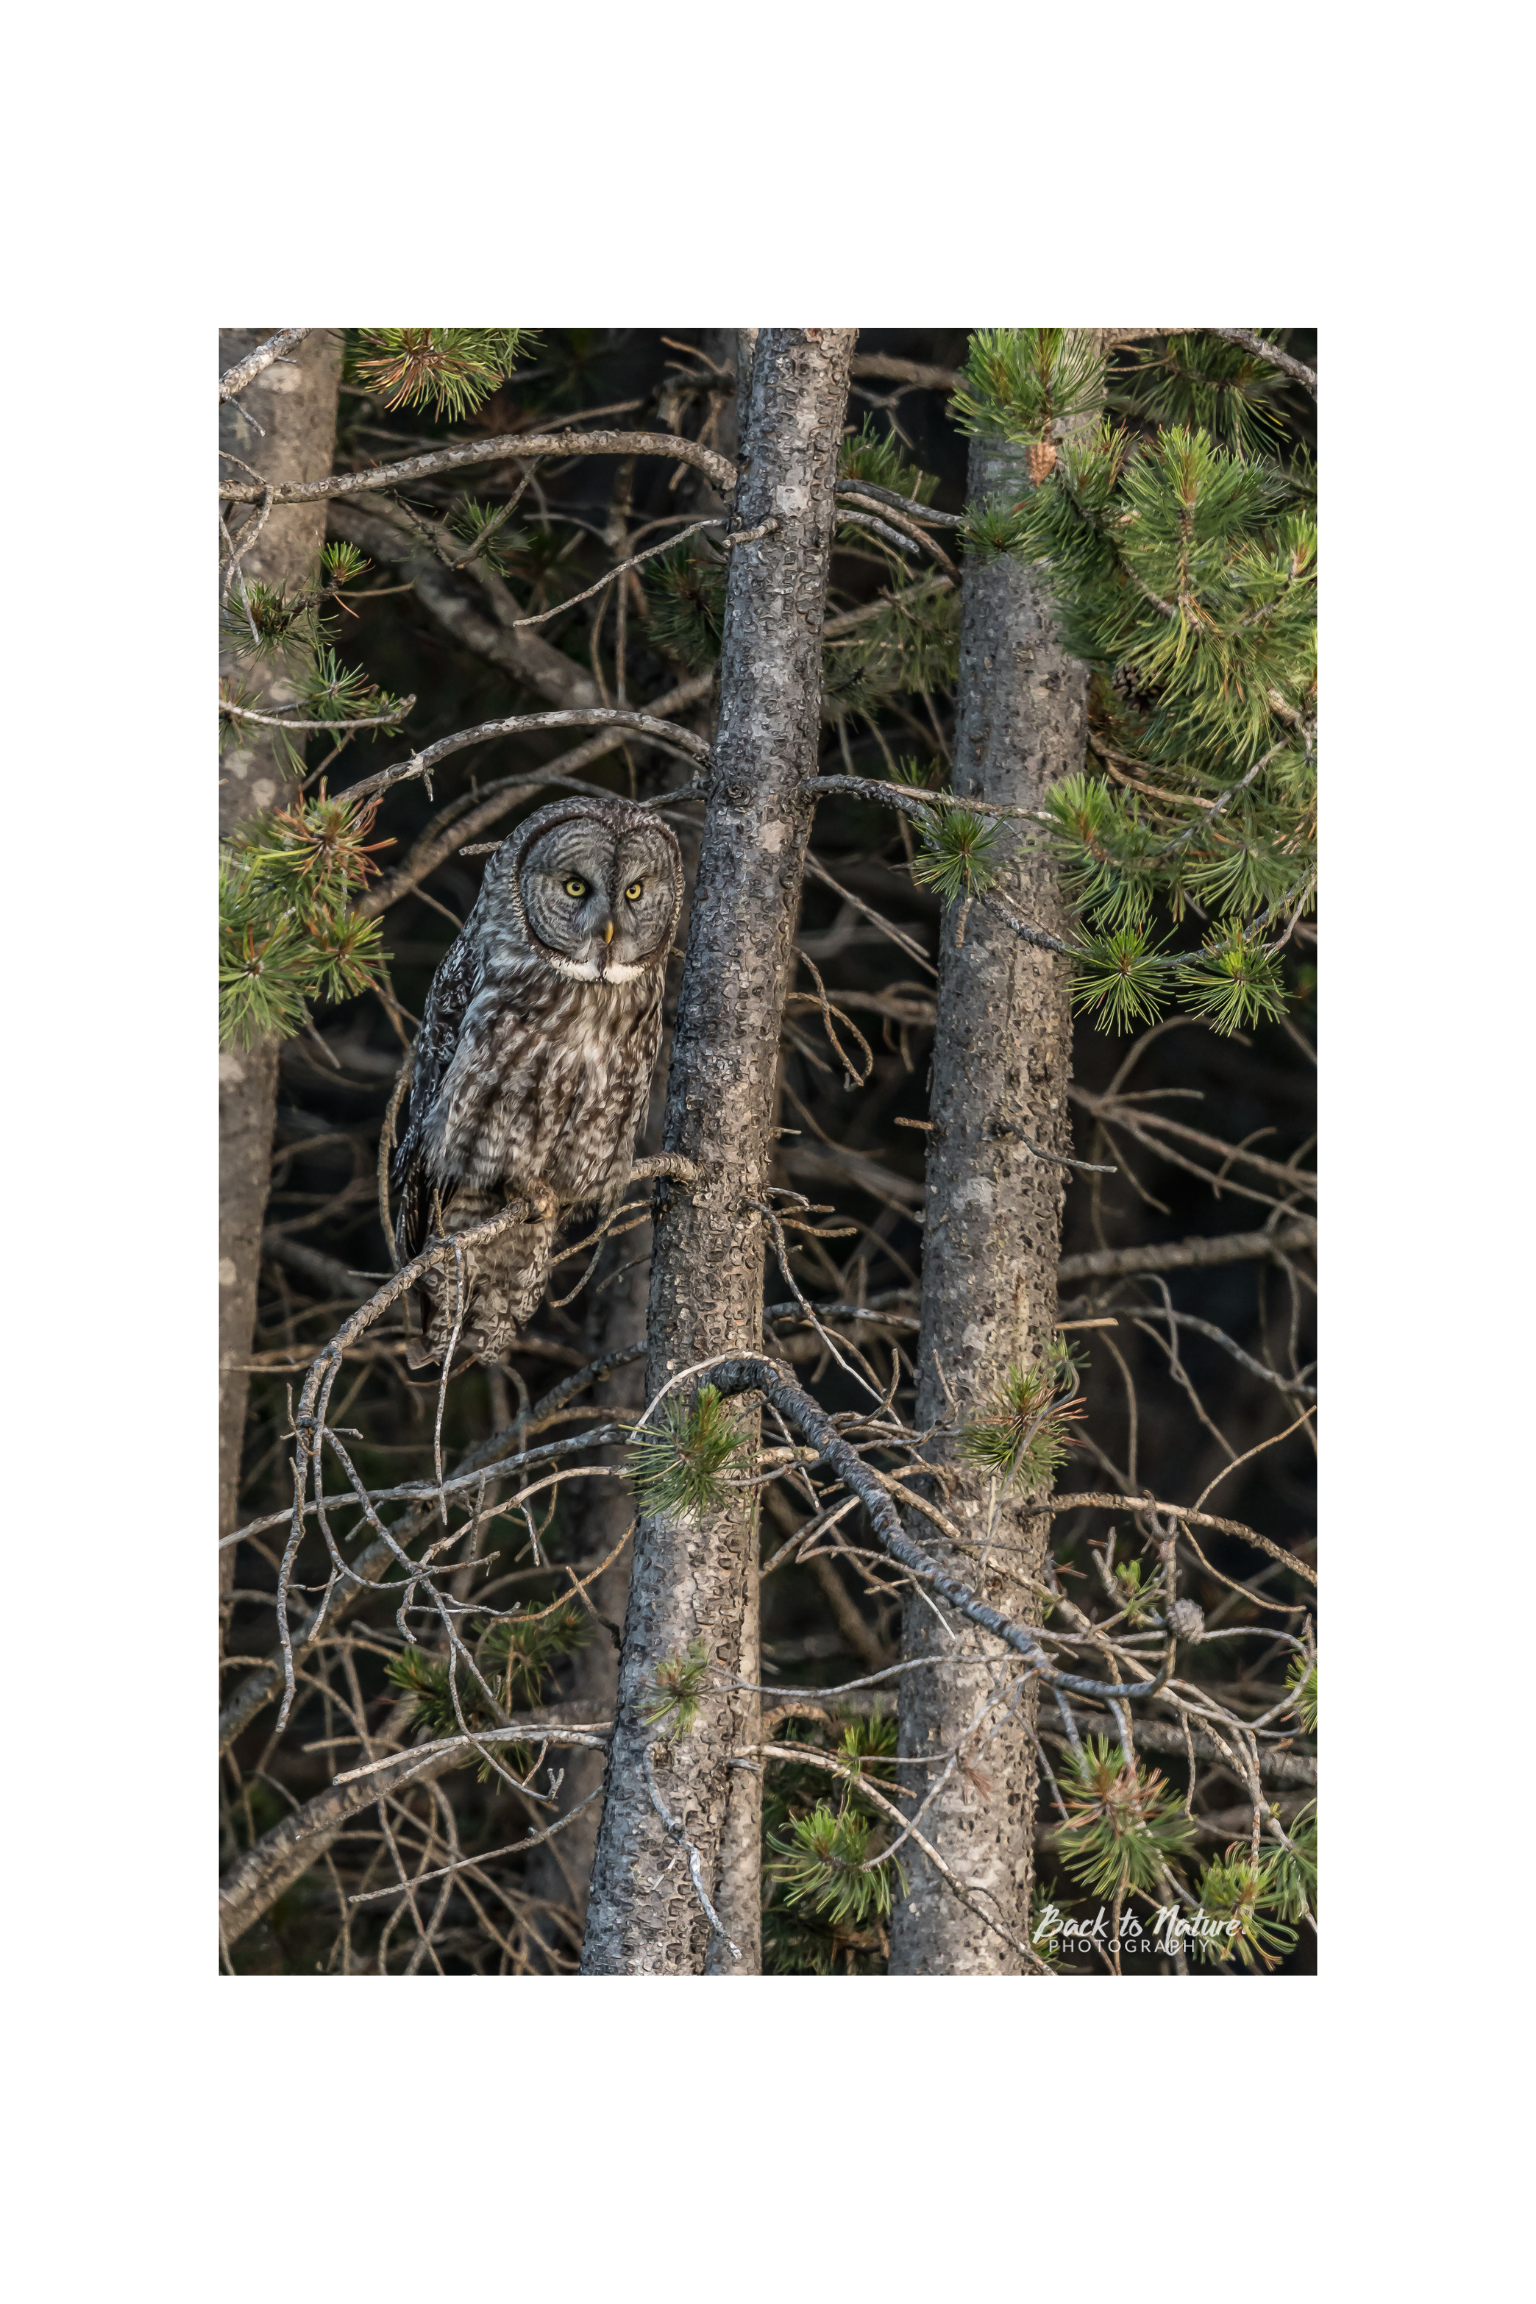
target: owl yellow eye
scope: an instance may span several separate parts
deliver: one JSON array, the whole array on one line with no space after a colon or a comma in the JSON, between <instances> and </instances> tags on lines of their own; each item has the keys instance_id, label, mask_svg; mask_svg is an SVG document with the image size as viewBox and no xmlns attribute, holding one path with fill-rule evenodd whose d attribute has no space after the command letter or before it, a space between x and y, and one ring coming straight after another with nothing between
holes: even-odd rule
<instances>
[{"instance_id":1,"label":"owl yellow eye","mask_svg":"<svg viewBox=\"0 0 1536 2304\"><path fill-rule=\"evenodd\" d=\"M573 898L580 898L588 892L588 884L579 877L571 877L564 884L565 893Z\"/></svg>"},{"instance_id":2,"label":"owl yellow eye","mask_svg":"<svg viewBox=\"0 0 1536 2304\"><path fill-rule=\"evenodd\" d=\"M641 894L644 885L643 880L638 880L624 890L626 900L633 902L637 900Z\"/></svg>"}]
</instances>

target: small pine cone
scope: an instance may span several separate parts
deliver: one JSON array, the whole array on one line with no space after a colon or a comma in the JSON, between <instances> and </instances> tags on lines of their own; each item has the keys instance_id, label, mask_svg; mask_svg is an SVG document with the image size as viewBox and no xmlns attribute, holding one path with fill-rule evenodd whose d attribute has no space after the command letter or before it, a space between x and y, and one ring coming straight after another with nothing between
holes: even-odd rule
<instances>
[{"instance_id":1,"label":"small pine cone","mask_svg":"<svg viewBox=\"0 0 1536 2304\"><path fill-rule=\"evenodd\" d=\"M1167 1626L1176 1636L1188 1640L1195 1640L1203 1636L1205 1621L1203 1609L1190 1599L1180 1599L1173 1602L1167 1612Z\"/></svg>"},{"instance_id":2,"label":"small pine cone","mask_svg":"<svg viewBox=\"0 0 1536 2304\"><path fill-rule=\"evenodd\" d=\"M1049 439L1029 445L1027 453L1028 468L1032 482L1037 486L1043 482L1053 469L1058 459L1058 449L1054 442Z\"/></svg>"}]
</instances>

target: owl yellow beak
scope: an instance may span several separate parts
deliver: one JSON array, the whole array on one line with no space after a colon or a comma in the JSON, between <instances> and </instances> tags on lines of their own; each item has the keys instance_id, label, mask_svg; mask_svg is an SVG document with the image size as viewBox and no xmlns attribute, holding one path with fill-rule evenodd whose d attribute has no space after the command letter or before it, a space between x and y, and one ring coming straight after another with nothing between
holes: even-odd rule
<instances>
[{"instance_id":1,"label":"owl yellow beak","mask_svg":"<svg viewBox=\"0 0 1536 2304\"><path fill-rule=\"evenodd\" d=\"M603 941L605 946L611 944L615 931L615 923L611 917L605 921L603 931Z\"/></svg>"}]
</instances>

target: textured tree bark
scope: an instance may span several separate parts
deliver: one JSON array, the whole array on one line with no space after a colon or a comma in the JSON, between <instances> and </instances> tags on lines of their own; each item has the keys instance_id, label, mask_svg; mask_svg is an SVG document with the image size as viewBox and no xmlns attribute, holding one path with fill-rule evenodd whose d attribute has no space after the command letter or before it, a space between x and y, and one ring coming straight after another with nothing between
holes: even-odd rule
<instances>
[{"instance_id":1,"label":"textured tree bark","mask_svg":"<svg viewBox=\"0 0 1536 2304\"><path fill-rule=\"evenodd\" d=\"M751 1203L765 1200L779 1040L810 816L804 785L815 773L820 735L821 641L834 512L833 495L853 330L760 330L740 421L742 451L735 509L744 527L775 520L774 533L732 554L726 599L718 738L679 1005L667 1103L666 1147L694 1159L701 1174L687 1192L674 1187L655 1225L648 1332L647 1393L709 1356L760 1348L764 1233ZM637 1528L615 1724L590 1898L583 1973L699 1974L706 1968L710 1934L683 1854L659 1815L646 1779L649 1760L659 1799L696 1849L706 1889L731 1893L731 1931L742 1955L720 1972L753 1974L760 1964L758 1912L740 1910L741 1827L723 1864L732 1750L756 1715L755 1699L707 1695L686 1735L667 1720L646 1720L656 1668L702 1640L714 1678L742 1676L757 1517L747 1498L695 1520L650 1516Z\"/></svg>"},{"instance_id":2,"label":"textured tree bark","mask_svg":"<svg viewBox=\"0 0 1536 2304\"><path fill-rule=\"evenodd\" d=\"M620 1239L589 1291L588 1342L594 1359L645 1337L650 1273L650 1237L647 1229ZM552 1902L570 1901L584 1926L591 1872L603 1810L596 1802L567 1832L532 1853L528 1867L529 1892ZM579 1514L578 1549L582 1558L604 1558L619 1540L634 1513L627 1485L597 1483L574 1491L571 1510ZM617 1701L618 1653L605 1632L578 1654L571 1679L572 1696L592 1707L583 1717L610 1719ZM593 1399L617 1417L633 1419L645 1405L645 1370L638 1361L598 1386ZM622 1624L627 1604L631 1560L627 1551L591 1590L598 1614ZM573 1806L598 1785L605 1765L601 1753L571 1752L562 1805ZM662 1150L671 1043L669 1031L659 1068L643 1150ZM739 1788L760 1783L733 1771L728 1799L726 1843L760 1831L760 1795L750 1817L742 1820ZM733 463L738 451L735 395L722 410L712 444ZM724 365L737 366L737 331L708 331L702 339L706 351ZM688 475L700 515L730 510L704 474ZM694 827L678 825L689 888L696 878L698 835ZM755 1629L755 1614L747 1610L748 1631ZM687 770L679 770L677 781L689 781ZM760 1893L755 1873L751 1893Z\"/></svg>"},{"instance_id":3,"label":"textured tree bark","mask_svg":"<svg viewBox=\"0 0 1536 2304\"><path fill-rule=\"evenodd\" d=\"M943 921L931 1093L916 1416L920 1429L946 1415L949 1393L967 1421L985 1406L1012 1363L1035 1364L1052 1338L1065 1171L1034 1156L1023 1139L1058 1157L1071 1150L1067 1095L1072 1050L1068 962L1025 944L996 917L973 906L960 946L958 906ZM1055 639L1037 579L1011 559L967 567L963 588L954 792L995 802L1038 807L1049 784L1084 764L1087 672ZM971 1884L1011 1934L1025 1938L1033 1871L1035 1756L1029 1733L1037 1684L1030 1684L1018 1717L973 1754L973 1774L954 1773L922 1827L957 1876ZM953 1638L920 1598L905 1608L903 1657L973 1658L902 1676L898 1749L913 1759L952 1749L981 1706L1008 1652L987 1634L952 1619ZM891 1974L1020 1974L1027 1964L951 1895L919 1853L909 1869L910 1895L893 1912ZM1038 1601L999 1564L1009 1558L1036 1575L1049 1524L1016 1492L998 1510L990 1562L935 1541L933 1524L913 1522L913 1532L935 1558L1012 1619L1038 1622ZM1015 912L1060 937L1070 926L1052 865L1032 857L1009 866L1002 893ZM977 440L970 451L970 497L1028 488L1021 452ZM981 1539L987 1533L994 1489L974 1472L953 1473L948 1509ZM933 1460L958 1464L958 1439L931 1447Z\"/></svg>"},{"instance_id":4,"label":"textured tree bark","mask_svg":"<svg viewBox=\"0 0 1536 2304\"><path fill-rule=\"evenodd\" d=\"M219 1061L220 1109L220 1534L238 1525L237 1500L249 1379L239 1366L250 1358L276 1099L277 1042L266 1039L249 1051L224 1050ZM295 349L289 361L270 364L220 414L220 447L276 482L318 478L332 470L341 354L340 334L316 330ZM242 575L273 585L298 581L310 567L325 535L324 503L275 508L241 564ZM252 728L224 752L220 773L219 828L222 839L249 816L278 802L285 776L267 732ZM269 329L220 330L221 373L274 333ZM242 666L243 684L259 698L282 694L280 665ZM236 1556L234 1547L220 1554L221 1616L226 1615ZM241 471L226 459L220 473Z\"/></svg>"}]
</instances>

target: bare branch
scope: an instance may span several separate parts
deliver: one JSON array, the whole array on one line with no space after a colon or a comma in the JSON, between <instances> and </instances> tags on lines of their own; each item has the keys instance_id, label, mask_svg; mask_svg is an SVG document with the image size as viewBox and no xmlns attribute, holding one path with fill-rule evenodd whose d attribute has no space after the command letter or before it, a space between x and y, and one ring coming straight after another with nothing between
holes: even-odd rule
<instances>
[{"instance_id":1,"label":"bare branch","mask_svg":"<svg viewBox=\"0 0 1536 2304\"><path fill-rule=\"evenodd\" d=\"M1213 328L1206 332L1250 351L1269 362L1303 385L1316 400L1317 394L1317 372L1271 342L1245 330Z\"/></svg>"},{"instance_id":2,"label":"bare branch","mask_svg":"<svg viewBox=\"0 0 1536 2304\"><path fill-rule=\"evenodd\" d=\"M1313 1250L1317 1243L1317 1225L1314 1219L1302 1217L1290 1220L1274 1229L1186 1239L1162 1244L1091 1251L1063 1257L1058 1276L1063 1282L1206 1267L1272 1256L1288 1250Z\"/></svg>"},{"instance_id":3,"label":"bare branch","mask_svg":"<svg viewBox=\"0 0 1536 2304\"><path fill-rule=\"evenodd\" d=\"M723 494L734 489L737 477L735 465L694 441L667 433L593 431L580 433L510 434L416 456L396 463L314 481L275 484L273 490L275 503L309 502L397 486L448 471L533 456L603 455L622 456L651 454L683 462L702 472ZM256 501L267 484L221 480L218 493L228 501Z\"/></svg>"},{"instance_id":4,"label":"bare branch","mask_svg":"<svg viewBox=\"0 0 1536 2304\"><path fill-rule=\"evenodd\" d=\"M219 397L221 402L231 400L272 363L287 354L313 331L306 328L281 330L255 348L242 360L224 372L220 378Z\"/></svg>"},{"instance_id":5,"label":"bare branch","mask_svg":"<svg viewBox=\"0 0 1536 2304\"><path fill-rule=\"evenodd\" d=\"M713 758L707 741L689 730L677 728L654 715L607 708L595 708L511 717L482 724L438 740L406 761L345 788L345 798L358 800L386 790L404 779L431 774L440 761L473 744L544 728L609 727L642 735L707 767Z\"/></svg>"}]
</instances>

